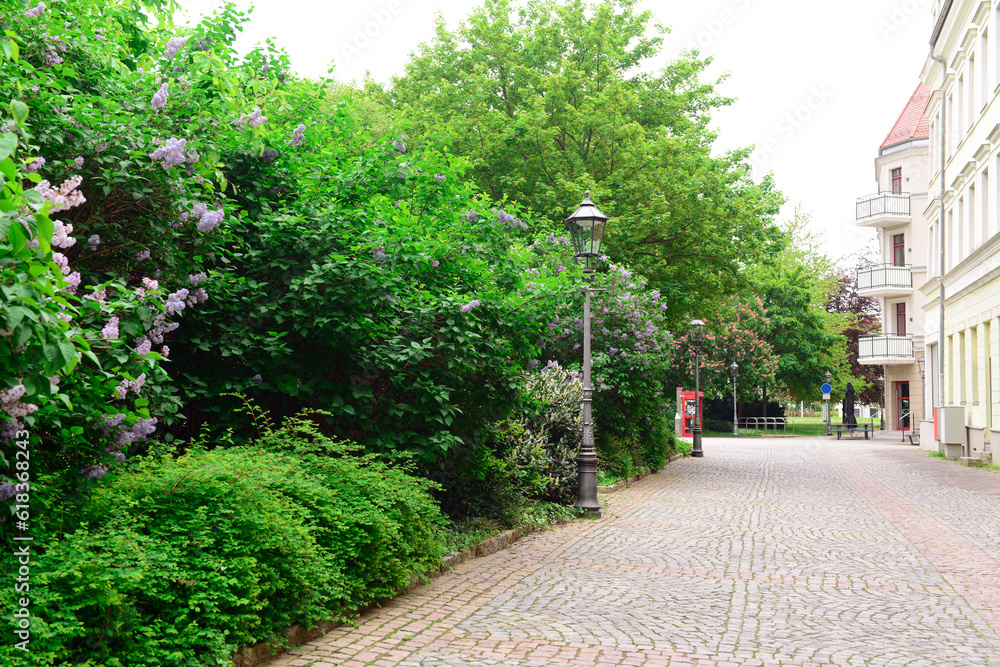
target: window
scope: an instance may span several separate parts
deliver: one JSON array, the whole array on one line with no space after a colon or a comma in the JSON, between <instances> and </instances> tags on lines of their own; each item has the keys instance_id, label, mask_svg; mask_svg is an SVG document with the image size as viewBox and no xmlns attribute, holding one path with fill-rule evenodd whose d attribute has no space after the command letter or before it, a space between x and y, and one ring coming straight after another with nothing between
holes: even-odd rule
<instances>
[{"instance_id":1,"label":"window","mask_svg":"<svg viewBox=\"0 0 1000 667\"><path fill-rule=\"evenodd\" d=\"M896 304L895 308L896 312L896 334L901 336L906 334L906 305L904 301Z\"/></svg>"},{"instance_id":2,"label":"window","mask_svg":"<svg viewBox=\"0 0 1000 667\"><path fill-rule=\"evenodd\" d=\"M977 237L978 229L976 222L976 213L975 206L976 202L975 185L970 185L968 193L969 200L968 202L967 221L968 219L967 228L968 226L966 255L971 254L974 249L979 245Z\"/></svg>"},{"instance_id":3,"label":"window","mask_svg":"<svg viewBox=\"0 0 1000 667\"><path fill-rule=\"evenodd\" d=\"M905 266L905 251L904 234L898 234L893 236L893 266Z\"/></svg>"},{"instance_id":4,"label":"window","mask_svg":"<svg viewBox=\"0 0 1000 667\"><path fill-rule=\"evenodd\" d=\"M953 130L955 134L954 148L957 149L961 144L964 138L965 133L963 131L966 113L965 111L966 103L966 89L964 73L958 80L957 84L956 103L957 108L953 125Z\"/></svg>"},{"instance_id":5,"label":"window","mask_svg":"<svg viewBox=\"0 0 1000 667\"><path fill-rule=\"evenodd\" d=\"M975 83L976 79L975 58L974 55L969 58L967 67L968 75L968 81L967 120L967 125L970 129L974 123L977 109L976 108Z\"/></svg>"},{"instance_id":6,"label":"window","mask_svg":"<svg viewBox=\"0 0 1000 667\"><path fill-rule=\"evenodd\" d=\"M895 168L891 170L891 192L894 194L902 194L902 179L901 168Z\"/></svg>"},{"instance_id":7,"label":"window","mask_svg":"<svg viewBox=\"0 0 1000 667\"><path fill-rule=\"evenodd\" d=\"M991 236L989 227L990 225L990 205L989 194L990 186L989 173L988 169L984 169L981 178L981 186L982 196L980 217L981 221L980 224L982 232L982 242L985 243Z\"/></svg>"},{"instance_id":8,"label":"window","mask_svg":"<svg viewBox=\"0 0 1000 667\"><path fill-rule=\"evenodd\" d=\"M989 43L989 30L984 30L980 39L980 87L980 96L981 98L980 109L984 108L989 102L992 96L989 91L988 85L989 61L988 55L989 51L988 47Z\"/></svg>"}]
</instances>

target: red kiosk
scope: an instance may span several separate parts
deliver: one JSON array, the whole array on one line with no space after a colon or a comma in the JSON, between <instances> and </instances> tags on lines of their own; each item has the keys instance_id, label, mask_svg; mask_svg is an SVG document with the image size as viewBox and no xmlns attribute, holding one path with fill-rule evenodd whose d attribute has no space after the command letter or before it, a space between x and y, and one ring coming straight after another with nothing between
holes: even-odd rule
<instances>
[{"instance_id":1,"label":"red kiosk","mask_svg":"<svg viewBox=\"0 0 1000 667\"><path fill-rule=\"evenodd\" d=\"M684 391L682 387L678 387L677 392L680 400L682 420L681 421L682 437L693 437L692 429L693 430L696 414L700 416L700 425L703 429L703 392L697 392L697 407L696 404L696 392L692 391Z\"/></svg>"}]
</instances>

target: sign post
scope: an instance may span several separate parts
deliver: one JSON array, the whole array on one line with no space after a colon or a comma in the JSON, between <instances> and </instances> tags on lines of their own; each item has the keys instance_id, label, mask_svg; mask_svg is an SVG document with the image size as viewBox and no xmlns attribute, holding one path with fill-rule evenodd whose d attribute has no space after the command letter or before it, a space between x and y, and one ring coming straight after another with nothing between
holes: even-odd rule
<instances>
[{"instance_id":1,"label":"sign post","mask_svg":"<svg viewBox=\"0 0 1000 667\"><path fill-rule=\"evenodd\" d=\"M823 416L826 426L828 436L832 435L830 407L830 399L832 390L832 386L828 383L824 383L821 387L824 402L823 411Z\"/></svg>"}]
</instances>

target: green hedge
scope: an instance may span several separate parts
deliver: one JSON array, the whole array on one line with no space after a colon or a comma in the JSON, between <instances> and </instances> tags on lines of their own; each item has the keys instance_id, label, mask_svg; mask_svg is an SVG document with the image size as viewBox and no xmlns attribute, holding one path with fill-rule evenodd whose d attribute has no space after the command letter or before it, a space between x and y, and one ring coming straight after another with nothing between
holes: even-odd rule
<instances>
[{"instance_id":1,"label":"green hedge","mask_svg":"<svg viewBox=\"0 0 1000 667\"><path fill-rule=\"evenodd\" d=\"M439 566L441 517L429 493L429 484L370 457L356 457L343 450L322 453L273 451L283 440L274 433L255 447L191 451L177 458L148 459L100 489L83 508L80 526L36 552L32 565L32 651L25 655L5 643L0 662L45 665L78 664L118 667L228 664L237 647L270 639L294 623L351 617L358 607L400 591L413 575Z\"/></svg>"}]
</instances>

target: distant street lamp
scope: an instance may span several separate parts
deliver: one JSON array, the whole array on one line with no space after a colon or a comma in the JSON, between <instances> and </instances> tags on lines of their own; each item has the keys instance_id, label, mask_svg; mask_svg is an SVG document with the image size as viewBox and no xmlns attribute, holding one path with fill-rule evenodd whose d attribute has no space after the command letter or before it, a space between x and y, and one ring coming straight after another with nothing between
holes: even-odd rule
<instances>
[{"instance_id":1,"label":"distant street lamp","mask_svg":"<svg viewBox=\"0 0 1000 667\"><path fill-rule=\"evenodd\" d=\"M578 497L575 507L586 509L593 516L600 517L600 503L597 497L597 458L595 450L592 417L592 402L593 386L591 380L591 297L589 288L585 288L584 325L584 342L582 419L583 427L581 450L577 457L578 473ZM608 218L598 210L591 200L589 189L583 201L575 212L565 220L573 242L576 258L585 260L584 279L589 283L593 269L590 264L592 259L599 257L603 235Z\"/></svg>"},{"instance_id":2,"label":"distant street lamp","mask_svg":"<svg viewBox=\"0 0 1000 667\"><path fill-rule=\"evenodd\" d=\"M732 376L733 382L733 438L739 438L738 425L737 400L736 394L737 378L739 365L734 361L729 367Z\"/></svg>"},{"instance_id":3,"label":"distant street lamp","mask_svg":"<svg viewBox=\"0 0 1000 667\"><path fill-rule=\"evenodd\" d=\"M824 400L825 405L827 436L832 436L830 404L830 400L827 396ZM828 370L825 374L826 384L829 385L832 379L832 373Z\"/></svg>"},{"instance_id":4,"label":"distant street lamp","mask_svg":"<svg viewBox=\"0 0 1000 667\"><path fill-rule=\"evenodd\" d=\"M700 368L700 348L704 339L704 329L705 323L699 319L693 319L689 324L692 330L691 339L695 354L695 421L692 430L693 443L691 457L703 457L702 440L700 388L699 372Z\"/></svg>"}]
</instances>

